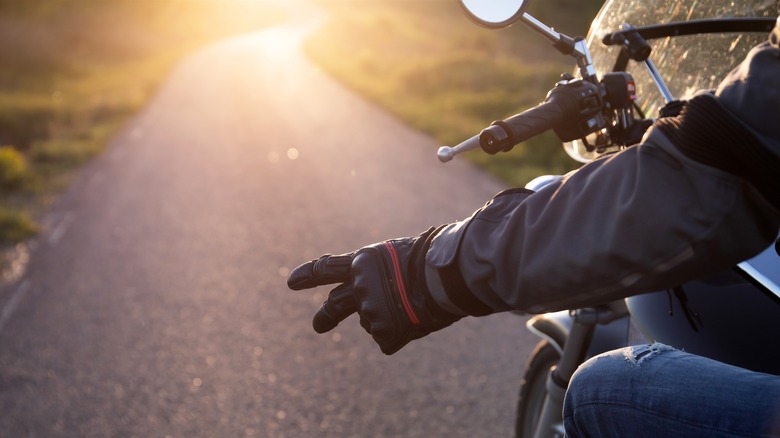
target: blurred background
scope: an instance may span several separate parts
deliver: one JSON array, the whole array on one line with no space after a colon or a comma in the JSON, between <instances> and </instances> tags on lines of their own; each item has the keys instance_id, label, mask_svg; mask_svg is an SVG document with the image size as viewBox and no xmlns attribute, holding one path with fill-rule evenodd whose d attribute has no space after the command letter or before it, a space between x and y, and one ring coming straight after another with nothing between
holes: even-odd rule
<instances>
[{"instance_id":1,"label":"blurred background","mask_svg":"<svg viewBox=\"0 0 780 438\"><path fill-rule=\"evenodd\" d=\"M280 21L295 11L295 3L261 0L42 0L28 1L0 0L0 163L0 244L13 244L35 235L39 228L36 218L59 190L67 185L70 173L99 152L122 125L146 103L176 63L199 47L229 36L254 31ZM315 2L329 12L329 22L308 38L304 50L313 62L354 90L443 144L454 144L472 135L487 123L538 103L559 75L570 70L572 63L520 25L499 31L484 30L468 22L453 0L323 0ZM472 154L470 158L509 184L523 184L538 174L568 171L573 165L550 134L516 148L510 155L496 161L483 154ZM600 1L534 1L529 12L569 36L584 35Z\"/></svg>"},{"instance_id":2,"label":"blurred background","mask_svg":"<svg viewBox=\"0 0 780 438\"><path fill-rule=\"evenodd\" d=\"M177 62L197 48L225 37L258 29L280 20L285 15L271 2L262 1L180 0L117 0L107 1L81 0L43 0L27 1L1 0L0 6L0 176L0 244L13 244L33 235L39 230L36 218L51 200L50 196L67 186L69 174L103 149L109 140L130 117L142 108Z\"/></svg>"}]
</instances>

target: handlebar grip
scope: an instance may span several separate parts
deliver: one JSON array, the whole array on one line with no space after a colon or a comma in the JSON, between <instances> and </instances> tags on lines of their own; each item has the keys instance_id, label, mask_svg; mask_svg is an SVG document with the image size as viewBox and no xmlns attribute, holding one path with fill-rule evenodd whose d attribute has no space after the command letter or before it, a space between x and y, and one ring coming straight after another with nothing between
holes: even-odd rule
<instances>
[{"instance_id":1,"label":"handlebar grip","mask_svg":"<svg viewBox=\"0 0 780 438\"><path fill-rule=\"evenodd\" d=\"M492 154L510 150L516 145L553 128L564 119L565 115L564 109L554 100L549 100L539 105L502 121L497 121L480 133L480 145L485 152Z\"/></svg>"}]
</instances>

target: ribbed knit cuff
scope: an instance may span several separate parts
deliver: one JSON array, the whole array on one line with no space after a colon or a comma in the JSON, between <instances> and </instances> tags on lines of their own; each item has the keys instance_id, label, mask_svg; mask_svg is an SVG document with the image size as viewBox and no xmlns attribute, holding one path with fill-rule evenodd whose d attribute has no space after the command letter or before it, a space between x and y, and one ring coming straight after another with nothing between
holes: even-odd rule
<instances>
[{"instance_id":1,"label":"ribbed knit cuff","mask_svg":"<svg viewBox=\"0 0 780 438\"><path fill-rule=\"evenodd\" d=\"M694 160L739 176L753 185L767 201L780 209L780 193L776 190L778 170L780 166L780 158L773 153L737 119L720 104L714 96L707 94L697 96L687 102L679 116L659 119L656 123L656 127L661 130L682 153Z\"/></svg>"}]
</instances>

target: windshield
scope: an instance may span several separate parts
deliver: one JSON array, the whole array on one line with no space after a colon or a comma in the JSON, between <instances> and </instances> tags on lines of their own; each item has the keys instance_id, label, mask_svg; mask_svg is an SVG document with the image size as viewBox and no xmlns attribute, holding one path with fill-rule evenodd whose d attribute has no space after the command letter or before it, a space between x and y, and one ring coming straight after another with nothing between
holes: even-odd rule
<instances>
[{"instance_id":1,"label":"windshield","mask_svg":"<svg viewBox=\"0 0 780 438\"><path fill-rule=\"evenodd\" d=\"M600 75L612 71L620 50L617 46L604 46L601 42L604 35L619 30L622 23L629 24L636 27L708 18L745 17L776 17L780 9L780 0L744 0L740 1L706 0L607 0L591 26L587 39L596 72ZM768 33L732 33L680 36L649 40L652 50L650 58L655 64L661 76L675 99L685 99L698 90L713 90L722 80L745 56L751 48L767 39ZM644 64L630 61L626 69L633 77L636 83L637 104L646 117L655 118L665 101ZM595 149L578 140L564 144L565 151L577 161L588 162L615 148ZM590 144L600 145L598 134L593 134L587 138Z\"/></svg>"},{"instance_id":2,"label":"windshield","mask_svg":"<svg viewBox=\"0 0 780 438\"><path fill-rule=\"evenodd\" d=\"M776 17L780 8L780 0L746 0L734 1L712 0L608 0L593 23L587 39L593 58L596 71L602 74L612 70L619 51L617 47L607 47L601 44L601 38L607 33L615 31L624 23L639 26L707 18L738 17ZM715 88L729 71L737 65L751 48L767 39L767 34L741 34L731 33L684 36L659 39L649 41L653 49L651 57L674 97L678 99L687 97L698 90ZM636 80L639 106L648 117L655 117L659 108L664 105L664 100L650 77L644 65L631 61L626 69Z\"/></svg>"}]
</instances>

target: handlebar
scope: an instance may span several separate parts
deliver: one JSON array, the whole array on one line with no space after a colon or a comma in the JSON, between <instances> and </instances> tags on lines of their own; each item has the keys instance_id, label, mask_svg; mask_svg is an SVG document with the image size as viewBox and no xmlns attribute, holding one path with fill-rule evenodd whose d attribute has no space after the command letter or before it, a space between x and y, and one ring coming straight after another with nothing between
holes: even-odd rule
<instances>
[{"instance_id":1,"label":"handlebar","mask_svg":"<svg viewBox=\"0 0 780 438\"><path fill-rule=\"evenodd\" d=\"M562 141L569 141L580 138L603 127L605 123L601 113L605 86L580 79L570 79L559 82L550 92L544 103L502 121L497 121L480 133L480 145L489 155L511 150L515 145L552 129Z\"/></svg>"},{"instance_id":2,"label":"handlebar","mask_svg":"<svg viewBox=\"0 0 780 438\"><path fill-rule=\"evenodd\" d=\"M566 117L566 113L557 102L549 100L535 107L501 121L497 121L480 133L479 138L481 147L489 154L495 154L502 151L508 151L515 145L545 132L555 127Z\"/></svg>"},{"instance_id":3,"label":"handlebar","mask_svg":"<svg viewBox=\"0 0 780 438\"><path fill-rule=\"evenodd\" d=\"M601 112L603 102L602 97L603 86L581 79L565 79L557 84L550 92L544 102L535 107L501 121L494 122L478 135L474 136L454 147L444 146L438 149L439 160L443 162L450 161L455 155L480 147L489 154L511 150L515 145L553 128L561 141L569 141L579 138L604 127L605 122Z\"/></svg>"}]
</instances>

